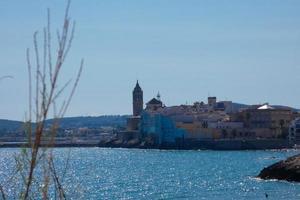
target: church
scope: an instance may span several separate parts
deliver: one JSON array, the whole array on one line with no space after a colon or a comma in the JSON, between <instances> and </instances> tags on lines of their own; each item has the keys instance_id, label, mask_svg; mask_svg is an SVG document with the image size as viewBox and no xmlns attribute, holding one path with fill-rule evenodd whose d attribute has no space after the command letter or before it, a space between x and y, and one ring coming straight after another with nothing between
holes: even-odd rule
<instances>
[{"instance_id":1,"label":"church","mask_svg":"<svg viewBox=\"0 0 300 200\"><path fill-rule=\"evenodd\" d=\"M132 117L128 118L127 123L127 129L130 131L138 131L139 129L139 125L141 120L141 116L144 111L143 92L142 88L140 86L138 81L137 81L132 93L132 108L133 112L132 113ZM157 98L154 98L149 101L146 105L145 111L149 111L149 112L158 110L159 109L165 107L160 99L160 95L158 92Z\"/></svg>"}]
</instances>

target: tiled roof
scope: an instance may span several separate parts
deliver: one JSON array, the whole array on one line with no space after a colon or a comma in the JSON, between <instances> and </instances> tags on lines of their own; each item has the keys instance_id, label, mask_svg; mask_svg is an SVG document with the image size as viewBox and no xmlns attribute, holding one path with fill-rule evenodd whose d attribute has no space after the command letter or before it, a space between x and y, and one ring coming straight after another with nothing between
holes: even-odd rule
<instances>
[{"instance_id":1,"label":"tiled roof","mask_svg":"<svg viewBox=\"0 0 300 200\"><path fill-rule=\"evenodd\" d=\"M155 98L151 99L147 104L161 104L163 103Z\"/></svg>"}]
</instances>

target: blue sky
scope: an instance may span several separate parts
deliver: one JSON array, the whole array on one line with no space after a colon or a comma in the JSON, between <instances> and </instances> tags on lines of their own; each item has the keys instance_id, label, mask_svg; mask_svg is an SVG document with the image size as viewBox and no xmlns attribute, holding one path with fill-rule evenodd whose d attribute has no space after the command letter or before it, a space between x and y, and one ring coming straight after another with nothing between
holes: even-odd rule
<instances>
[{"instance_id":1,"label":"blue sky","mask_svg":"<svg viewBox=\"0 0 300 200\"><path fill-rule=\"evenodd\" d=\"M144 91L145 102L155 96L159 90L165 105L173 105L189 103L196 101L206 101L208 94L219 97L217 99L252 104L268 102L272 104L283 104L300 108L299 80L300 68L300 1L296 0L153 0L100 0L72 0L71 15L76 21L76 36L64 69L61 83L75 76L81 57L85 58L85 67L78 87L67 116L115 114L131 114L131 93L137 78ZM0 1L0 76L11 75L13 79L0 80L0 118L23 120L27 109L27 74L25 51L27 47L32 47L32 35L35 30L41 30L46 21L46 10L48 6L51 10L53 31L60 27L65 5L64 1L58 0L53 1L31 0L21 1L12 0L8 1Z\"/></svg>"}]
</instances>

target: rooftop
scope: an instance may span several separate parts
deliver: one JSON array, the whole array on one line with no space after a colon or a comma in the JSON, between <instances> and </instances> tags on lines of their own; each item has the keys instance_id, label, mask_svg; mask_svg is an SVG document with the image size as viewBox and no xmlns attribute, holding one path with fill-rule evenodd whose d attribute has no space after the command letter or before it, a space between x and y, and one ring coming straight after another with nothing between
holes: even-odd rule
<instances>
[{"instance_id":1,"label":"rooftop","mask_svg":"<svg viewBox=\"0 0 300 200\"><path fill-rule=\"evenodd\" d=\"M266 110L275 109L275 108L267 104L266 104L264 105L263 105L257 108L257 109L262 110Z\"/></svg>"},{"instance_id":2,"label":"rooftop","mask_svg":"<svg viewBox=\"0 0 300 200\"><path fill-rule=\"evenodd\" d=\"M163 103L159 100L155 98L151 99L147 104L161 104Z\"/></svg>"}]
</instances>

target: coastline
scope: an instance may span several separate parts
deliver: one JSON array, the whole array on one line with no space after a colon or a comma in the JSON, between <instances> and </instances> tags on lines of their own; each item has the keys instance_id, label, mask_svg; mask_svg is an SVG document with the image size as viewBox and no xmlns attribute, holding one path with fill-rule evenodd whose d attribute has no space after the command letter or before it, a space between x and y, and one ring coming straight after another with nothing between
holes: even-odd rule
<instances>
[{"instance_id":1,"label":"coastline","mask_svg":"<svg viewBox=\"0 0 300 200\"><path fill-rule=\"evenodd\" d=\"M183 142L173 143L151 144L136 140L132 141L126 141L114 140L103 142L85 141L87 142L57 142L54 144L49 145L49 144L44 142L40 145L43 147L54 147L58 148L63 147L90 147L113 148L126 148L149 149L179 150L226 150L230 151L234 150L238 151L243 150L258 150L281 149L292 149L293 145L286 140L278 139L255 139L251 140L200 140L202 141L187 140ZM24 142L0 142L0 148L22 148L20 147L28 148L30 147L28 143Z\"/></svg>"},{"instance_id":2,"label":"coastline","mask_svg":"<svg viewBox=\"0 0 300 200\"><path fill-rule=\"evenodd\" d=\"M226 150L230 151L251 150L258 150L281 149L291 149L295 147L286 140L280 139L255 139L251 140L190 140L180 141L176 143L170 143L154 144L136 141L135 143L131 141L123 142L118 141L106 143L99 143L99 147L122 148L129 148L150 149L154 149L177 150L222 150L226 151Z\"/></svg>"}]
</instances>

